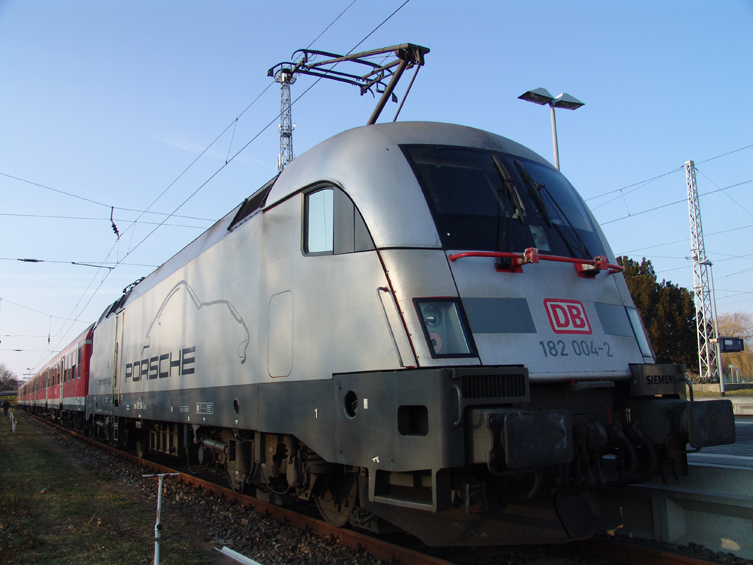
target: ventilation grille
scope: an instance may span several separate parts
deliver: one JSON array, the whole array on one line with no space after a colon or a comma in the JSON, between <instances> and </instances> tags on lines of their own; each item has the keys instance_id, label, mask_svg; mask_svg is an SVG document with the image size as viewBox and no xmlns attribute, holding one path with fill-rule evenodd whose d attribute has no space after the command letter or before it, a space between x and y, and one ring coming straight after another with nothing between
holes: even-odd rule
<instances>
[{"instance_id":1,"label":"ventilation grille","mask_svg":"<svg viewBox=\"0 0 753 565\"><path fill-rule=\"evenodd\" d=\"M462 378L462 390L464 398L468 399L489 398L499 398L522 397L526 397L526 379L524 374L499 374L495 375L464 375Z\"/></svg>"}]
</instances>

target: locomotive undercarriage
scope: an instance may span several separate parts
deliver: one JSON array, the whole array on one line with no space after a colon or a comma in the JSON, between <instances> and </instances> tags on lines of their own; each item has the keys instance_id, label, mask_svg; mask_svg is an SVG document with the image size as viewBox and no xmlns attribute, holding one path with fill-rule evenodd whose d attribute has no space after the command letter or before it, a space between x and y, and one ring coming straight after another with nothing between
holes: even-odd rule
<instances>
[{"instance_id":1,"label":"locomotive undercarriage","mask_svg":"<svg viewBox=\"0 0 753 565\"><path fill-rule=\"evenodd\" d=\"M283 414L293 394L299 407L310 402L300 413L315 416L329 409L328 434L318 435L290 414L274 426L287 427L290 433L275 433L187 423L172 423L96 415L89 424L93 435L109 442L133 447L141 457L148 451L170 455L225 475L231 487L282 505L291 499L314 500L325 520L339 526L349 524L381 532L386 523L410 532L430 545L554 542L587 537L609 525L600 514L599 499L603 491L660 477L670 483L687 474L686 449L734 442L734 422L730 401L687 402L681 366L641 366L632 381L591 381L532 384L524 367L466 368L338 375L330 381L289 385L280 396L263 396L267 414Z\"/></svg>"}]
</instances>

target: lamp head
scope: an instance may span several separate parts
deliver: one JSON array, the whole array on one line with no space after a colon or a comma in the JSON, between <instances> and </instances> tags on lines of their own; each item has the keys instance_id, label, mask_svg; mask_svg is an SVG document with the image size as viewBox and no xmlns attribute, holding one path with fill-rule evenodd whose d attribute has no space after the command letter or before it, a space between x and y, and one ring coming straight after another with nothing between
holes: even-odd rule
<instances>
[{"instance_id":1,"label":"lamp head","mask_svg":"<svg viewBox=\"0 0 753 565\"><path fill-rule=\"evenodd\" d=\"M526 92L522 95L517 98L541 105L548 105L552 103L555 99L546 89L542 88L538 88Z\"/></svg>"},{"instance_id":2,"label":"lamp head","mask_svg":"<svg viewBox=\"0 0 753 565\"><path fill-rule=\"evenodd\" d=\"M584 103L565 93L562 93L555 98L553 104L555 107L560 108L571 110L575 110L584 105Z\"/></svg>"}]
</instances>

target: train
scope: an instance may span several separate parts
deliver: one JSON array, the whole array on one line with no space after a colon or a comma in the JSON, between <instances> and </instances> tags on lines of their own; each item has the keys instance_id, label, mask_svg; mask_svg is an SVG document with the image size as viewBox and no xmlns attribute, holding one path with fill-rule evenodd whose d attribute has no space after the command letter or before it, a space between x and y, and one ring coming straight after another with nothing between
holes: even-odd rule
<instances>
[{"instance_id":1,"label":"train","mask_svg":"<svg viewBox=\"0 0 753 565\"><path fill-rule=\"evenodd\" d=\"M613 489L658 478L671 483L688 474L687 452L736 441L730 400L692 401L683 365L658 364L618 264L594 216L569 181L545 159L513 140L471 127L431 122L371 124L343 132L308 150L154 272L128 287L95 323L19 391L19 402L27 409L77 426L94 438L135 451L141 457L159 453L224 471L231 487L283 505L294 499L314 501L326 522L376 531L403 530L433 546L556 543L585 538L612 525L599 503Z\"/></svg>"}]
</instances>

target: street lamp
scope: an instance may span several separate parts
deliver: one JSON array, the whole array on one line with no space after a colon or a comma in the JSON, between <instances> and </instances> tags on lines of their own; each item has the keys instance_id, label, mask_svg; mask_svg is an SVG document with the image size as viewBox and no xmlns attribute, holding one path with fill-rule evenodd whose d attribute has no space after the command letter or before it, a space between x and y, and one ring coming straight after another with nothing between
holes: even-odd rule
<instances>
[{"instance_id":1,"label":"street lamp","mask_svg":"<svg viewBox=\"0 0 753 565\"><path fill-rule=\"evenodd\" d=\"M553 97L545 88L539 88L527 92L517 98L541 105L549 105L551 110L551 116L554 154L555 168L560 169L559 163L558 146L555 113L555 107L571 110L575 110L585 104L565 93L561 93L557 97Z\"/></svg>"},{"instance_id":2,"label":"street lamp","mask_svg":"<svg viewBox=\"0 0 753 565\"><path fill-rule=\"evenodd\" d=\"M704 261L699 262L699 265L708 266L709 270L709 278L711 289L711 295L712 317L714 333L715 334L714 339L709 341L714 345L716 354L715 357L716 359L715 368L719 375L720 392L722 397L726 396L724 377L723 365L719 340L719 334L716 307L712 263L709 259L704 259Z\"/></svg>"}]
</instances>

